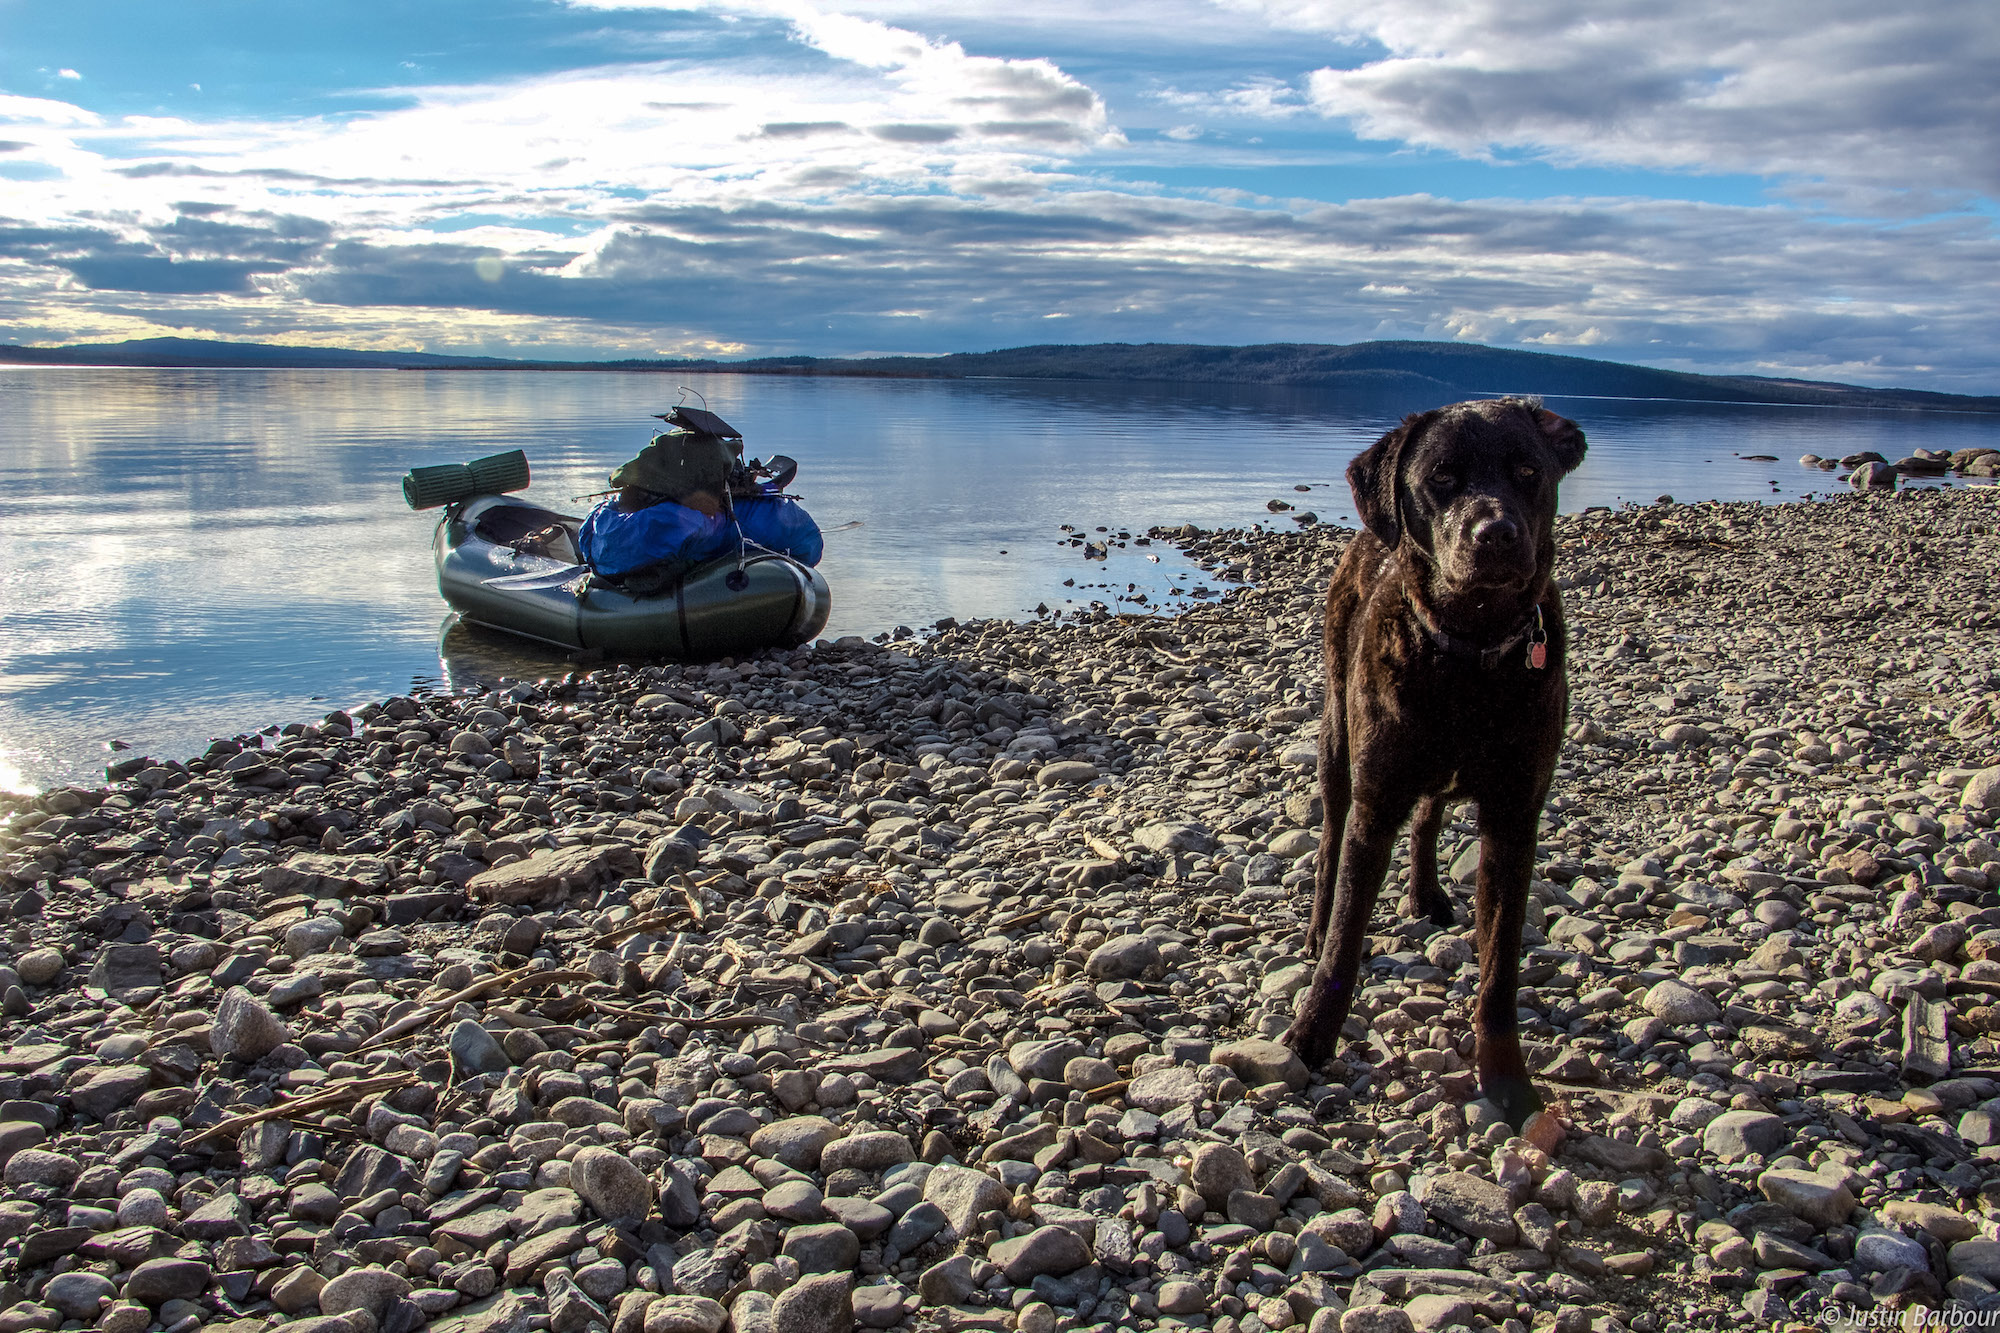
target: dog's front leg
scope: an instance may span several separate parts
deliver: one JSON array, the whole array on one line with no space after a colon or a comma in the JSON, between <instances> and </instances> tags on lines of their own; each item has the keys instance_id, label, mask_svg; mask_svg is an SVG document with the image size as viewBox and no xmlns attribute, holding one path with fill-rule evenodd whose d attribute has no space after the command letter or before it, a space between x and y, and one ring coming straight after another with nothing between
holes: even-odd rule
<instances>
[{"instance_id":1,"label":"dog's front leg","mask_svg":"<svg viewBox=\"0 0 2000 1333\"><path fill-rule=\"evenodd\" d=\"M1367 925L1386 873L1396 834L1410 803L1404 802L1392 811L1357 797L1349 808L1340 854L1330 927L1312 981L1284 1039L1311 1068L1331 1058L1353 1000Z\"/></svg>"},{"instance_id":2,"label":"dog's front leg","mask_svg":"<svg viewBox=\"0 0 2000 1333\"><path fill-rule=\"evenodd\" d=\"M1321 953L1327 937L1341 859L1340 847L1345 835L1351 801L1351 788L1344 714L1335 700L1329 699L1323 719L1318 744L1318 786L1322 804L1322 824L1320 840L1315 857L1315 894L1306 944L1308 954Z\"/></svg>"},{"instance_id":3,"label":"dog's front leg","mask_svg":"<svg viewBox=\"0 0 2000 1333\"><path fill-rule=\"evenodd\" d=\"M1518 1132L1543 1105L1530 1080L1518 1038L1517 1002L1522 934L1533 864L1539 800L1523 805L1518 796L1510 803L1484 797L1478 802L1481 854L1476 893L1476 921L1480 984L1474 1023L1477 1042L1477 1066L1483 1095L1497 1103Z\"/></svg>"},{"instance_id":4,"label":"dog's front leg","mask_svg":"<svg viewBox=\"0 0 2000 1333\"><path fill-rule=\"evenodd\" d=\"M1412 821L1409 843L1411 898L1416 912L1442 927L1449 928L1456 922L1450 896L1441 888L1438 871L1437 844L1447 800L1439 793L1430 793L1418 802Z\"/></svg>"}]
</instances>

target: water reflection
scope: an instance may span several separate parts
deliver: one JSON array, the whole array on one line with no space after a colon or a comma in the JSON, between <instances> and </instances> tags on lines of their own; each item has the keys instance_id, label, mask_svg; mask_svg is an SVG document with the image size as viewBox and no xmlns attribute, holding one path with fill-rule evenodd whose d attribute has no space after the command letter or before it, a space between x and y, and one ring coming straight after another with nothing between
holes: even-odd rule
<instances>
[{"instance_id":1,"label":"water reflection","mask_svg":"<svg viewBox=\"0 0 2000 1333\"><path fill-rule=\"evenodd\" d=\"M0 785L75 779L99 770L114 740L157 755L186 755L216 736L324 712L458 672L455 649L439 655L440 613L428 543L433 517L405 509L397 485L405 468L525 447L535 467L531 500L573 513L649 435L650 415L675 401L677 379L658 375L489 372L7 369L0 379L0 713ZM1086 562L1058 525L1099 538L1156 524L1240 525L1273 520L1264 503L1277 497L1351 523L1342 472L1348 459L1421 401L1278 387L836 380L701 376L690 382L763 453L788 452L804 464L795 489L823 526L864 525L829 537L824 570L835 596L829 636L1111 600L1129 587L1153 607L1200 579L1170 548L1111 547L1108 562ZM1550 400L1587 426L1591 456L1563 490L1567 508L1655 497L1773 499L1838 488L1837 478L1797 467L1796 455L1991 445L2000 429L1991 417ZM514 649L485 644L465 660L488 664ZM1779 463L1744 463L1748 453L1777 454Z\"/></svg>"}]
</instances>

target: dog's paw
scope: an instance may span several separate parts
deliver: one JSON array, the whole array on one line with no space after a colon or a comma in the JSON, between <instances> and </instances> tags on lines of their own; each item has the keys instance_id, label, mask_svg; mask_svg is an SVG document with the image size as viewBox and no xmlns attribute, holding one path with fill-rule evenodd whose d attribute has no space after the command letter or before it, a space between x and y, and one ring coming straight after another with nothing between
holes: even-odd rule
<instances>
[{"instance_id":1,"label":"dog's paw","mask_svg":"<svg viewBox=\"0 0 2000 1333\"><path fill-rule=\"evenodd\" d=\"M1544 1110L1544 1101L1527 1078L1504 1077L1491 1080L1482 1085L1482 1095L1499 1106L1507 1123L1519 1131L1523 1130L1535 1116Z\"/></svg>"},{"instance_id":2,"label":"dog's paw","mask_svg":"<svg viewBox=\"0 0 2000 1333\"><path fill-rule=\"evenodd\" d=\"M1338 1035L1337 1029L1318 1021L1308 1012L1299 1015L1285 1033L1282 1041L1295 1052L1309 1069L1315 1069L1329 1061L1333 1057Z\"/></svg>"},{"instance_id":3,"label":"dog's paw","mask_svg":"<svg viewBox=\"0 0 2000 1333\"><path fill-rule=\"evenodd\" d=\"M1407 915L1422 916L1438 927L1449 929L1456 924L1454 906L1450 896L1441 889L1433 887L1427 891L1421 890L1412 893L1409 900Z\"/></svg>"}]
</instances>

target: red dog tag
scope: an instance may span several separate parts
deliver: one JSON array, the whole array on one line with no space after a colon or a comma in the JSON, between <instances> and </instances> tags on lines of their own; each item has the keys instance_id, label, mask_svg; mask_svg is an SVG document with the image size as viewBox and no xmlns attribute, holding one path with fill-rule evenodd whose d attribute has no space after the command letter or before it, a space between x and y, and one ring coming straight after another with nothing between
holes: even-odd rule
<instances>
[{"instance_id":1,"label":"red dog tag","mask_svg":"<svg viewBox=\"0 0 2000 1333\"><path fill-rule=\"evenodd\" d=\"M1528 666L1532 669L1545 669L1547 656L1547 646L1545 642L1534 642L1529 645Z\"/></svg>"}]
</instances>

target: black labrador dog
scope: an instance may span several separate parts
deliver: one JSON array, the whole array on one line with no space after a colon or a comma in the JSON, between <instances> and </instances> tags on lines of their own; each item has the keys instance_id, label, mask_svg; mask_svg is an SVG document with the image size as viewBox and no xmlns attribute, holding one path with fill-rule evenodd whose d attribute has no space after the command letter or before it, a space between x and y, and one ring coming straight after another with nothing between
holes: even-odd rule
<instances>
[{"instance_id":1,"label":"black labrador dog","mask_svg":"<svg viewBox=\"0 0 2000 1333\"><path fill-rule=\"evenodd\" d=\"M1479 985L1474 1023L1481 1088L1519 1129L1541 1108L1520 1051L1515 1023L1520 943L1537 833L1567 715L1566 636L1559 594L1551 582L1558 480L1581 463L1587 446L1581 429L1532 400L1508 398L1459 404L1410 416L1351 463L1346 474L1364 527L1347 548L1332 578L1325 613L1326 700L1319 749L1319 776L1325 816L1308 944L1320 960L1285 1040L1312 1066L1331 1057L1353 1001L1367 924L1389 865L1397 832L1411 813L1411 890L1418 909L1441 926L1453 923L1451 901L1438 883L1436 841L1447 803L1464 798L1477 802L1480 855L1475 904Z\"/></svg>"}]
</instances>

